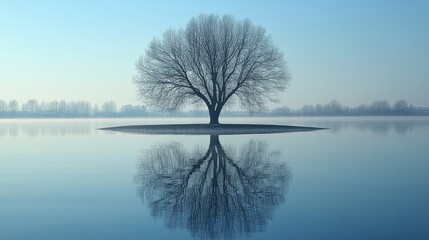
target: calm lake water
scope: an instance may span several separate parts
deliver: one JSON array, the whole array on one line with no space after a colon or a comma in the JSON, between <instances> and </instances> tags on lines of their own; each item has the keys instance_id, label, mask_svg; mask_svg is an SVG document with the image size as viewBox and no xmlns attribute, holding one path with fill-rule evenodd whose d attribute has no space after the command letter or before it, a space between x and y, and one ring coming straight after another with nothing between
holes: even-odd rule
<instances>
[{"instance_id":1,"label":"calm lake water","mask_svg":"<svg viewBox=\"0 0 429 240\"><path fill-rule=\"evenodd\" d=\"M236 238L255 239L429 239L429 117L398 117L394 118L374 117L370 118L233 118L221 119L225 123L266 123L326 127L330 130L260 135L200 136L162 135L140 135L96 130L97 128L120 125L157 123L202 123L207 119L129 119L55 120L0 120L0 240L29 239L232 239Z\"/></svg>"}]
</instances>

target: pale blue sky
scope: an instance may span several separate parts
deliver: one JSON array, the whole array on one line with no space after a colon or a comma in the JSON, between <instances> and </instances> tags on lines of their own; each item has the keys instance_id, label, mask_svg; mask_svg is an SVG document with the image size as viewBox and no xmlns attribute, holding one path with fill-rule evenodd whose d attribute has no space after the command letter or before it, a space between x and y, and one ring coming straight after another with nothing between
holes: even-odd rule
<instances>
[{"instance_id":1,"label":"pale blue sky","mask_svg":"<svg viewBox=\"0 0 429 240\"><path fill-rule=\"evenodd\" d=\"M345 104L352 106L386 98L390 102L403 98L418 106L429 106L429 1L265 1L59 1L34 1L0 0L0 99L22 101L32 98L40 100L86 100L99 104L106 100L113 100L120 104L137 104L137 97L132 78L136 73L134 63L154 37L158 37L170 27L184 27L189 19L202 13L231 14L239 19L250 18L254 24L264 26L274 41L285 54L292 77L288 90L282 95L280 103L271 107L283 105L299 107L305 104L325 103L334 98Z\"/></svg>"}]
</instances>

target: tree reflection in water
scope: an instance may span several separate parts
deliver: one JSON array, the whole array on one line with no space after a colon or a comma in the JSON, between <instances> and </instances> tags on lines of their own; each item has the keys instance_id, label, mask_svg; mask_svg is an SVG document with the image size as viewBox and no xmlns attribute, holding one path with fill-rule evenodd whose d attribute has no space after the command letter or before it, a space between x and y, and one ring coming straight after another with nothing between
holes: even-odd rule
<instances>
[{"instance_id":1,"label":"tree reflection in water","mask_svg":"<svg viewBox=\"0 0 429 240\"><path fill-rule=\"evenodd\" d=\"M231 147L224 149L220 143L218 136L210 136L210 143L207 152L196 150L193 154L189 154L180 143L174 142L158 145L141 156L138 174L135 179L138 184L138 194L148 205L152 215L163 219L168 228L188 228L194 237L203 238L231 238L244 235L249 237L252 232L264 231L268 219L271 219L275 207L284 201L284 197L290 177L290 173L286 164L275 160L279 157L279 152L269 151L267 142L255 141L250 141L241 148L238 153Z\"/></svg>"}]
</instances>

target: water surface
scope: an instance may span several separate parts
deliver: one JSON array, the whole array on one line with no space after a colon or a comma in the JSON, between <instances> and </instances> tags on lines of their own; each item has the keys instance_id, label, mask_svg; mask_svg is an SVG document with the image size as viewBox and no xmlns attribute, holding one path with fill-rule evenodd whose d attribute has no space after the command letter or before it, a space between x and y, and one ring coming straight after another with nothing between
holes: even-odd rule
<instances>
[{"instance_id":1,"label":"water surface","mask_svg":"<svg viewBox=\"0 0 429 240\"><path fill-rule=\"evenodd\" d=\"M266 135L203 136L163 135L141 135L102 131L96 128L120 125L160 123L202 123L207 119L150 119L0 120L0 239L234 239L429 239L429 118L421 117L374 118L232 118L223 120L230 123L254 123L287 124L331 128L323 131L274 134Z\"/></svg>"}]
</instances>

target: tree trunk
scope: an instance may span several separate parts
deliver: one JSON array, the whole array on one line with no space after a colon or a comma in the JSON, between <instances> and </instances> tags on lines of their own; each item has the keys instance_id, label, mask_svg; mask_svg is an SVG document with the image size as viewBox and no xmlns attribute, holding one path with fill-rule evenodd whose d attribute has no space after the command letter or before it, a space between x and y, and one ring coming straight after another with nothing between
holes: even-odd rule
<instances>
[{"instance_id":1,"label":"tree trunk","mask_svg":"<svg viewBox=\"0 0 429 240\"><path fill-rule=\"evenodd\" d=\"M210 109L209 107L210 123L211 124L219 124L219 118L220 112L213 110L215 109Z\"/></svg>"},{"instance_id":2,"label":"tree trunk","mask_svg":"<svg viewBox=\"0 0 429 240\"><path fill-rule=\"evenodd\" d=\"M210 139L209 148L211 151L215 151L217 147L219 149L221 147L219 139L219 135L210 135Z\"/></svg>"}]
</instances>

